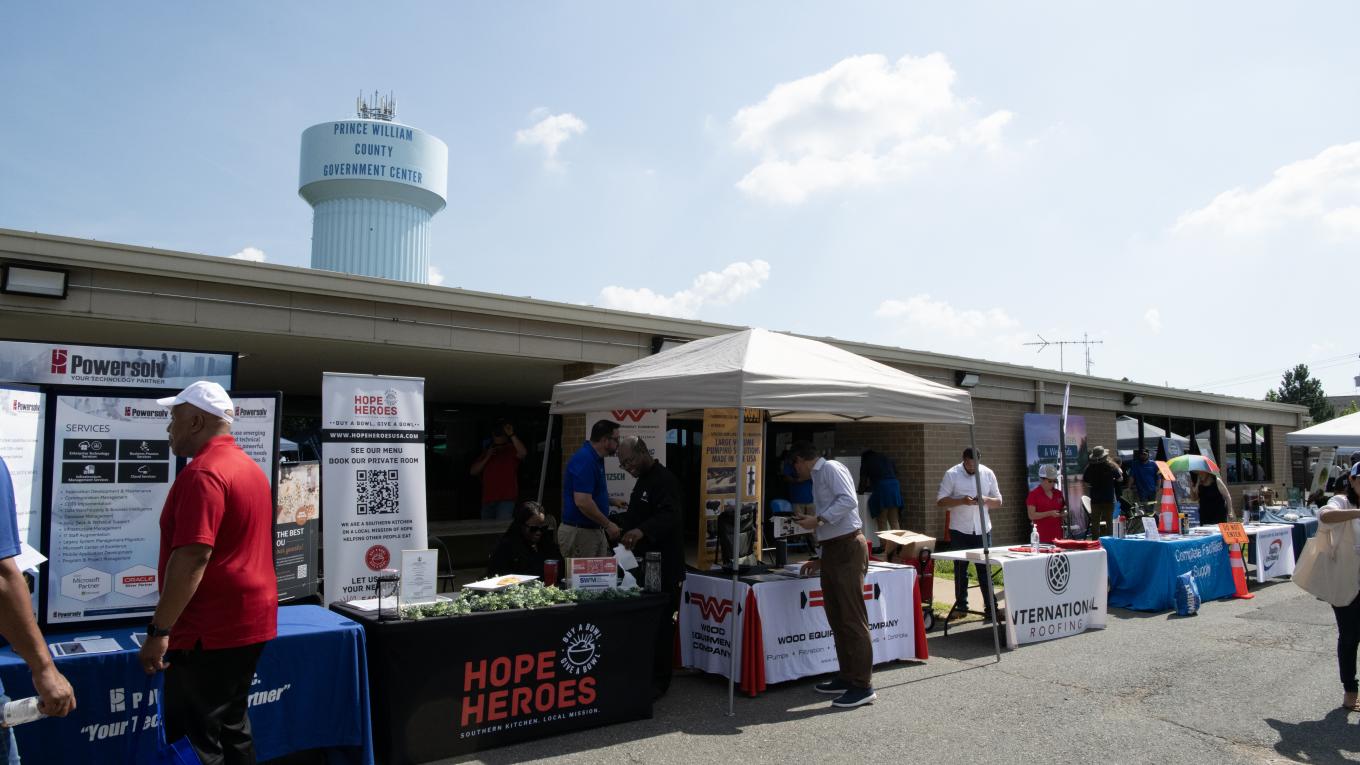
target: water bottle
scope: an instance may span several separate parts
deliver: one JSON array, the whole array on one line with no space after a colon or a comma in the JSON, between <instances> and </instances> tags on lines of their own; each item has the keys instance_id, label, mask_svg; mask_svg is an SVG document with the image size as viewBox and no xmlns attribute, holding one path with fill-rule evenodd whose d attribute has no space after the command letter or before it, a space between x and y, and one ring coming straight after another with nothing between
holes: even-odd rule
<instances>
[{"instance_id":1,"label":"water bottle","mask_svg":"<svg viewBox=\"0 0 1360 765\"><path fill-rule=\"evenodd\" d=\"M40 719L47 716L39 710L39 698L35 696L6 702L3 707L3 721L2 726L8 728Z\"/></svg>"},{"instance_id":2,"label":"water bottle","mask_svg":"<svg viewBox=\"0 0 1360 765\"><path fill-rule=\"evenodd\" d=\"M1037 524L1032 524L1032 529L1030 537L1030 546L1033 552L1038 553L1040 550L1040 538L1039 533L1037 530Z\"/></svg>"},{"instance_id":3,"label":"water bottle","mask_svg":"<svg viewBox=\"0 0 1360 765\"><path fill-rule=\"evenodd\" d=\"M644 573L644 591L651 593L660 593L662 589L661 578L661 552L649 552L645 554Z\"/></svg>"},{"instance_id":4,"label":"water bottle","mask_svg":"<svg viewBox=\"0 0 1360 765\"><path fill-rule=\"evenodd\" d=\"M1122 515L1117 517L1114 519L1113 536L1117 539L1122 539L1126 537L1127 523L1124 517Z\"/></svg>"}]
</instances>

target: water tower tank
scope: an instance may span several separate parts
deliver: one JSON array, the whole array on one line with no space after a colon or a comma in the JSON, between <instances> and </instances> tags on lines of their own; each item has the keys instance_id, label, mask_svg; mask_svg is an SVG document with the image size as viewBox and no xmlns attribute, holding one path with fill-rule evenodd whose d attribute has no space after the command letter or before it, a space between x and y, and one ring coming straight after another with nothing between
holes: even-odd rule
<instances>
[{"instance_id":1,"label":"water tower tank","mask_svg":"<svg viewBox=\"0 0 1360 765\"><path fill-rule=\"evenodd\" d=\"M299 194L314 210L311 262L313 268L420 283L428 282L431 217L445 207L447 188L447 146L440 140L416 128L394 121L395 101L375 96L371 102L361 97L358 103L358 118L314 125L302 133Z\"/></svg>"}]
</instances>

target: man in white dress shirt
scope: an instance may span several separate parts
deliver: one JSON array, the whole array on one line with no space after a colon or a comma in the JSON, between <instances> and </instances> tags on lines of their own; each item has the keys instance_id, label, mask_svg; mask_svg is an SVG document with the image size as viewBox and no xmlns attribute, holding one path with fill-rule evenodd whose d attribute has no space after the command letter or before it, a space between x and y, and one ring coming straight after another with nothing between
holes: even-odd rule
<instances>
[{"instance_id":1,"label":"man in white dress shirt","mask_svg":"<svg viewBox=\"0 0 1360 765\"><path fill-rule=\"evenodd\" d=\"M961 463L949 469L944 475L937 494L937 507L950 509L950 523L951 549L973 549L991 545L990 538L991 525L988 510L1002 507L1003 499L993 470L979 464L972 448L963 450ZM967 562L954 561L955 603L953 611L967 612ZM994 610L994 596L987 567L981 563L975 563L977 577L982 588L987 618L991 620ZM978 501L978 476L981 475L982 501Z\"/></svg>"},{"instance_id":2,"label":"man in white dress shirt","mask_svg":"<svg viewBox=\"0 0 1360 765\"><path fill-rule=\"evenodd\" d=\"M837 695L831 705L838 707L855 707L873 702L877 698L872 686L873 652L863 591L868 562L868 550L862 533L854 478L843 464L821 458L812 443L801 441L792 445L793 466L798 480L811 480L815 514L797 517L802 528L814 531L820 550L820 561L808 561L803 568L804 576L820 572L825 611L836 649L839 670L836 678L815 685L816 692Z\"/></svg>"}]
</instances>

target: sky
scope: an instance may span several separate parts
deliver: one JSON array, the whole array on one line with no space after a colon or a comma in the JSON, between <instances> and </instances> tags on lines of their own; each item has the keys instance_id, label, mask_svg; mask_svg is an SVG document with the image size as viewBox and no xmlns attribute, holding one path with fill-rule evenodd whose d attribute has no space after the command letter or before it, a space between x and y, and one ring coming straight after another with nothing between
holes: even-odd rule
<instances>
[{"instance_id":1,"label":"sky","mask_svg":"<svg viewBox=\"0 0 1360 765\"><path fill-rule=\"evenodd\" d=\"M717 2L325 3L9 3L0 8L0 91L9 104L0 123L0 227L306 267L310 259L311 210L297 195L299 136L309 125L351 117L359 91L394 92L398 119L449 144L449 206L433 219L431 280L445 286L796 332L1057 369L1060 353L1024 343L1089 338L1092 375L1259 398L1295 363L1309 363L1331 396L1356 392L1360 341L1348 339L1344 292L1333 290L1360 241L1360 3L1041 3ZM1085 371L1083 346L1065 347L1066 371Z\"/></svg>"}]
</instances>

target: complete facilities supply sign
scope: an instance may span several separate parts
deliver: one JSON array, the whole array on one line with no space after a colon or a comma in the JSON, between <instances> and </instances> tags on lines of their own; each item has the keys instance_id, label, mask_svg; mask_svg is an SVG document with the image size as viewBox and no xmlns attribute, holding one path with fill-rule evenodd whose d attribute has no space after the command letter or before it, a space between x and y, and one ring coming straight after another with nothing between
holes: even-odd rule
<instances>
[{"instance_id":1,"label":"complete facilities supply sign","mask_svg":"<svg viewBox=\"0 0 1360 765\"><path fill-rule=\"evenodd\" d=\"M5 340L0 340L0 380L32 384L181 389L198 380L214 381L230 390L237 356L233 353L207 353L177 350L132 348Z\"/></svg>"},{"instance_id":2,"label":"complete facilities supply sign","mask_svg":"<svg viewBox=\"0 0 1360 765\"><path fill-rule=\"evenodd\" d=\"M425 436L423 378L323 373L322 499L326 517L324 532L325 601L349 601L371 595L378 572L398 566L400 550L426 548Z\"/></svg>"}]
</instances>

